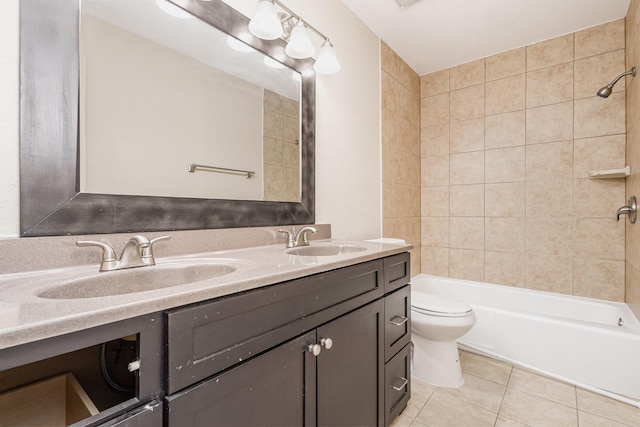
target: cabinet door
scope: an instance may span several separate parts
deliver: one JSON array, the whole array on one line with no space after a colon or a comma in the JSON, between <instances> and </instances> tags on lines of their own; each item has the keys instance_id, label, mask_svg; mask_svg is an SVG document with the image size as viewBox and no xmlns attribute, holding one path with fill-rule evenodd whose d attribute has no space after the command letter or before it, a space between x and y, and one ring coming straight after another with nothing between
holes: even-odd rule
<instances>
[{"instance_id":1,"label":"cabinet door","mask_svg":"<svg viewBox=\"0 0 640 427\"><path fill-rule=\"evenodd\" d=\"M316 385L316 357L308 351L308 345L316 343L316 333L314 331L294 339L186 390L166 398L168 409L168 427L177 427L200 426L204 427L219 426L292 426L315 425Z\"/></svg>"},{"instance_id":2,"label":"cabinet door","mask_svg":"<svg viewBox=\"0 0 640 427\"><path fill-rule=\"evenodd\" d=\"M327 348L326 341L318 357L317 377L318 387L318 426L378 426L384 423L383 405L384 353L383 300L378 300L318 328L318 342L322 343L324 339L332 339L331 348Z\"/></svg>"}]
</instances>

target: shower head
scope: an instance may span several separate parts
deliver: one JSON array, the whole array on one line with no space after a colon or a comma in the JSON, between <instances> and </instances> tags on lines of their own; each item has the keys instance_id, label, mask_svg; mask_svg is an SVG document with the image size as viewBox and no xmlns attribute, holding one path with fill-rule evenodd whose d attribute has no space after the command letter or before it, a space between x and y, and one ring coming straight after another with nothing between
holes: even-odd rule
<instances>
[{"instance_id":1,"label":"shower head","mask_svg":"<svg viewBox=\"0 0 640 427\"><path fill-rule=\"evenodd\" d=\"M636 74L636 67L634 66L630 70L623 73L616 77L611 83L606 86L601 88L597 93L597 96L599 96L603 98L606 98L610 96L612 92L612 90L614 86L617 82L618 80L627 75L632 75L634 78Z\"/></svg>"}]
</instances>

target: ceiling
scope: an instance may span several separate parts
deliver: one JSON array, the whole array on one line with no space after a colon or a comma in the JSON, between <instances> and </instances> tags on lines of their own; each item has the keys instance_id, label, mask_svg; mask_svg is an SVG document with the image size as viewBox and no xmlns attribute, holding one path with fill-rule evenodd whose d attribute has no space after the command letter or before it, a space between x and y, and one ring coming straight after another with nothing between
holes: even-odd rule
<instances>
[{"instance_id":1,"label":"ceiling","mask_svg":"<svg viewBox=\"0 0 640 427\"><path fill-rule=\"evenodd\" d=\"M420 75L424 75L499 53L625 17L631 0L420 0L405 8L400 8L396 0L342 0L373 32L387 44Z\"/></svg>"}]
</instances>

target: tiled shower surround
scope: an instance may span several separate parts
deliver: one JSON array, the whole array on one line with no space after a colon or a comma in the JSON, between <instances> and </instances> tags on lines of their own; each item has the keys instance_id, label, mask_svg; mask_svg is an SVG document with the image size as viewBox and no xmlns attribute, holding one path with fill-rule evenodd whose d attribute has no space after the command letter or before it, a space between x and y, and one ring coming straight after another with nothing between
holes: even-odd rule
<instances>
[{"instance_id":1,"label":"tiled shower surround","mask_svg":"<svg viewBox=\"0 0 640 427\"><path fill-rule=\"evenodd\" d=\"M402 238L415 247L411 252L411 263L412 275L420 274L420 190L420 87L420 80L417 74L396 54L382 41L381 48L382 80L381 84L382 102L382 165L383 211L383 236Z\"/></svg>"},{"instance_id":2,"label":"tiled shower surround","mask_svg":"<svg viewBox=\"0 0 640 427\"><path fill-rule=\"evenodd\" d=\"M421 234L422 272L444 276L617 301L625 301L625 221L615 222L615 211L626 203L624 179L589 180L589 170L620 168L625 167L625 81L619 82L608 100L595 96L596 91L625 70L625 20L621 19L595 27L489 57L421 77Z\"/></svg>"},{"instance_id":3,"label":"tiled shower surround","mask_svg":"<svg viewBox=\"0 0 640 427\"><path fill-rule=\"evenodd\" d=\"M264 200L271 201L291 201L296 202L300 200L300 157L299 132L299 103L276 93L265 89L263 104L264 118L263 122Z\"/></svg>"},{"instance_id":4,"label":"tiled shower surround","mask_svg":"<svg viewBox=\"0 0 640 427\"><path fill-rule=\"evenodd\" d=\"M640 79L630 79L626 80L627 88L626 95L627 123L627 164L631 166L631 176L626 179L626 201L631 194L640 197ZM640 222L632 226L627 223L626 232L626 302L640 319ZM632 0L626 18L626 63L630 66L640 66L640 0Z\"/></svg>"}]
</instances>

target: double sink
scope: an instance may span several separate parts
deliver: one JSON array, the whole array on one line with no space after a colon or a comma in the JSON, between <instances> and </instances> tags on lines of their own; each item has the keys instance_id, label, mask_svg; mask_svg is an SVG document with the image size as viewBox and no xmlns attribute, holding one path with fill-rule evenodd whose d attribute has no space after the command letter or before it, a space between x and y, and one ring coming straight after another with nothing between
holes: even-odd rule
<instances>
[{"instance_id":1,"label":"double sink","mask_svg":"<svg viewBox=\"0 0 640 427\"><path fill-rule=\"evenodd\" d=\"M123 295L176 287L209 280L232 274L244 265L248 265L246 261L231 258L202 256L203 257L182 257L159 259L156 265L142 268L133 268L78 276L40 289L35 292L35 296L40 298L57 300L95 298ZM314 242L312 245L288 249L280 248L285 257L295 257L291 260L294 264L297 258L307 258L307 262L313 262L313 257L336 257L366 251L366 247L353 244L347 244L331 242Z\"/></svg>"},{"instance_id":2,"label":"double sink","mask_svg":"<svg viewBox=\"0 0 640 427\"><path fill-rule=\"evenodd\" d=\"M101 264L96 251L95 262L75 266L0 274L0 349L162 311L244 292L358 264L408 251L412 246L395 242L352 241L327 239L310 241L309 246L286 248L283 243L216 251L156 257L154 265L100 272Z\"/></svg>"}]
</instances>

